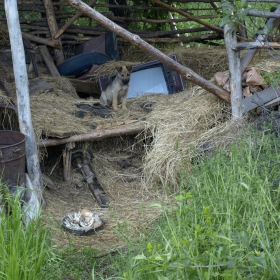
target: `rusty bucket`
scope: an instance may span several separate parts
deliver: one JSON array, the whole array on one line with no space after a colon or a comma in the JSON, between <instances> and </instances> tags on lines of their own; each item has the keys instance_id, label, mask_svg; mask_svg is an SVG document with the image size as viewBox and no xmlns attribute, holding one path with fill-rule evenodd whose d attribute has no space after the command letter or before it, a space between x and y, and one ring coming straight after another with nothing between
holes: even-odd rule
<instances>
[{"instance_id":1,"label":"rusty bucket","mask_svg":"<svg viewBox=\"0 0 280 280\"><path fill-rule=\"evenodd\" d=\"M7 184L10 190L13 194L17 193L17 187L20 186L24 187L25 183L25 135L19 132L15 131L6 131L0 130L0 179L2 182Z\"/></svg>"}]
</instances>

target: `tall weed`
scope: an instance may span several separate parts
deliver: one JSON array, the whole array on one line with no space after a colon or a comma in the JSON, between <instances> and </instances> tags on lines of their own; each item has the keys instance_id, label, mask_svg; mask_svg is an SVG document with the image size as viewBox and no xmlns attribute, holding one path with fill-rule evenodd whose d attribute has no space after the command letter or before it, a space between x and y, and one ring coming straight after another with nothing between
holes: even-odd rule
<instances>
[{"instance_id":1,"label":"tall weed","mask_svg":"<svg viewBox=\"0 0 280 280\"><path fill-rule=\"evenodd\" d=\"M122 255L118 264L119 274L118 279L236 279L280 279L280 234L279 225L280 217L279 206L280 190L279 185L280 179L280 140L273 134L255 133L240 139L233 144L229 152L219 151L213 156L199 158L193 168L192 175L182 174L181 193L176 198L176 206L158 204L153 206L163 208L164 219L155 226L155 231L151 234L140 252L135 253L135 248L126 255Z\"/></svg>"},{"instance_id":2,"label":"tall weed","mask_svg":"<svg viewBox=\"0 0 280 280\"><path fill-rule=\"evenodd\" d=\"M9 193L6 186L0 182L1 193L5 190L5 195L2 199L2 203L6 205L6 207L1 206L0 221L0 279L11 280L29 280L48 279L48 277L44 276L44 266L52 260L54 260L52 249L48 243L48 237L49 233L48 229L43 226L40 217L36 221L32 221L27 225L24 224L21 203L19 196L15 197Z\"/></svg>"}]
</instances>

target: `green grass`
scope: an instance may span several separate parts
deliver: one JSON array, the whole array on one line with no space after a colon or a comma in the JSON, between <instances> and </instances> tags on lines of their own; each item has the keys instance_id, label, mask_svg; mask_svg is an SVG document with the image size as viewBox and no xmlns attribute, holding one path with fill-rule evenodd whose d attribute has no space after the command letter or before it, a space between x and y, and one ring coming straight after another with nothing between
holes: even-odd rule
<instances>
[{"instance_id":1,"label":"green grass","mask_svg":"<svg viewBox=\"0 0 280 280\"><path fill-rule=\"evenodd\" d=\"M280 279L280 260L279 199L280 195L279 191L280 145L279 139L273 134L260 133L242 138L233 145L230 152L219 151L213 156L199 158L191 176L182 173L181 193L176 198L176 205L169 205L159 204L152 207L161 207L164 212L164 218L155 225L154 231L136 247L128 244L128 251L110 259L112 263L112 277L103 277L103 279L235 279Z\"/></svg>"},{"instance_id":2,"label":"green grass","mask_svg":"<svg viewBox=\"0 0 280 280\"><path fill-rule=\"evenodd\" d=\"M280 141L274 134L262 132L243 137L234 143L228 152L218 151L213 155L198 156L193 166L192 175L182 173L181 184L181 191L170 204L159 203L150 206L163 209L163 217L154 224L154 229L140 240L130 240L124 236L127 245L126 250L100 258L97 251L90 247L77 250L71 245L62 250L55 250L49 242L50 232L42 224L40 219L26 226L22 221L22 211L18 200L8 195L9 215L2 212L0 216L1 229L0 234L0 279L55 279L81 280L86 279L139 279L143 280L164 279L254 279L275 280L280 278L280 234L279 230L280 212L280 190L279 186L280 178Z\"/></svg>"},{"instance_id":3,"label":"green grass","mask_svg":"<svg viewBox=\"0 0 280 280\"><path fill-rule=\"evenodd\" d=\"M20 202L19 197L13 197L7 190L5 193L6 187L4 184L0 183L1 194L6 193L2 198L2 202L7 204L7 212L3 206L1 206L0 217L0 279L11 280L28 280L49 279L44 273L44 267L52 264L56 259L53 250L48 241L49 232L47 228L42 225L40 217L35 221L30 222L28 225L25 225Z\"/></svg>"}]
</instances>

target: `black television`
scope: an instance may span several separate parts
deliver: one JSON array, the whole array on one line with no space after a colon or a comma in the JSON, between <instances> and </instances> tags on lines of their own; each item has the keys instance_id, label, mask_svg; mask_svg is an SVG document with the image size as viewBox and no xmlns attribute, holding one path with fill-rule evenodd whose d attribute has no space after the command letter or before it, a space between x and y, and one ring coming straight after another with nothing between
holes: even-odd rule
<instances>
[{"instance_id":1,"label":"black television","mask_svg":"<svg viewBox=\"0 0 280 280\"><path fill-rule=\"evenodd\" d=\"M129 87L128 94L128 98L136 97L148 94L172 94L180 92L184 90L184 84L181 75L165 66L162 62L157 60L133 66ZM110 82L114 77L110 77L110 75L104 75L99 78L99 84L101 92L105 91ZM178 56L174 55L169 56L176 61Z\"/></svg>"}]
</instances>

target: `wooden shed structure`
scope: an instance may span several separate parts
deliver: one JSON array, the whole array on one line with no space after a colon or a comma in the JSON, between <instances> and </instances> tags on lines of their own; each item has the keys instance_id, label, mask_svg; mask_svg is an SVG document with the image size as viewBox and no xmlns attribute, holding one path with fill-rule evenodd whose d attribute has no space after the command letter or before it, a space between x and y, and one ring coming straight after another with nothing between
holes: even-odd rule
<instances>
[{"instance_id":1,"label":"wooden shed structure","mask_svg":"<svg viewBox=\"0 0 280 280\"><path fill-rule=\"evenodd\" d=\"M253 23L261 28L259 34L249 34L246 22L241 22L235 27L237 32L231 32L233 27L227 24L224 29L220 25L225 15L225 10L221 5L228 5L227 10L231 15L238 14L238 8L230 7L230 2L206 0L201 1L191 0L164 1L156 0L145 1L131 0L93 0L84 2L77 0L58 1L54 0L35 0L25 1L17 0L20 25L25 45L25 51L29 55L36 74L36 64L33 53L38 50L51 75L58 78L60 74L57 69L64 61L74 56L78 47L82 44L110 31L116 34L119 48L134 45L180 74L183 78L200 86L228 103L232 103L232 114L237 117L250 110L274 100L278 100L278 89L268 88L257 95L258 101L256 103L254 95L246 98L242 98L241 76L259 48L279 48L278 39L278 29L280 22L280 8L270 9L278 0L247 1L251 6L242 11L243 14L254 17ZM158 47L178 45L184 48L193 43L206 44L213 47L225 45L228 51L231 93L223 87L217 85L202 77L189 68L172 59L158 50ZM94 141L118 135L134 134L142 130L145 125L141 122L129 121L120 126L107 128L96 129L88 133L77 135L54 135L44 132L42 139L38 143L40 147L66 145L64 156L64 179L68 180L70 175L72 143L83 141ZM0 0L0 25L2 32L2 40L1 45L3 50L9 49L9 40L5 36L6 16L5 18L4 0ZM77 87L93 86L92 81L81 82L71 78L71 82ZM239 50L248 49L248 52L240 62ZM47 90L49 86L43 83L41 86ZM33 88L36 93L37 79ZM267 12L262 9L263 5L268 8ZM5 90L5 81L1 87ZM100 93L97 88L95 93ZM48 140L48 136L54 137Z\"/></svg>"}]
</instances>

